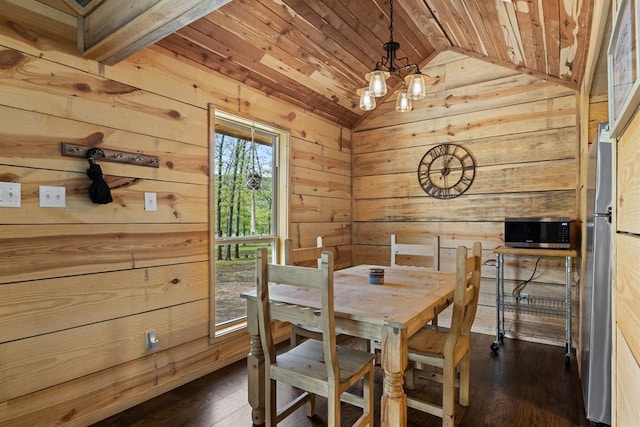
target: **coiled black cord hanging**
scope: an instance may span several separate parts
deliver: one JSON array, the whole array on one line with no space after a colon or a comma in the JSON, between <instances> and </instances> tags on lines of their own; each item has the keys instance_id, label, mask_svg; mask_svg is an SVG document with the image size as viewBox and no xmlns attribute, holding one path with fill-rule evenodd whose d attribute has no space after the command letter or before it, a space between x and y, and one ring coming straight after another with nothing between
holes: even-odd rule
<instances>
[{"instance_id":1,"label":"coiled black cord hanging","mask_svg":"<svg viewBox=\"0 0 640 427\"><path fill-rule=\"evenodd\" d=\"M541 259L539 256L535 264L534 269L531 275L527 280L523 281L515 287L514 288L512 292L512 296L518 300L520 299L520 295L521 293L524 289L531 281L533 279L538 267L538 265Z\"/></svg>"}]
</instances>

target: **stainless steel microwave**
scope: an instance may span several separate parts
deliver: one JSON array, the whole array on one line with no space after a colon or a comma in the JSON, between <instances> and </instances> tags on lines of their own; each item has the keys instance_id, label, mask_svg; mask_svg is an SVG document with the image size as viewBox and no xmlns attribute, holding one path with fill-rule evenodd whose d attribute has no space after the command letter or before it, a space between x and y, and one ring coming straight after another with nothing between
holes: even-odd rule
<instances>
[{"instance_id":1,"label":"stainless steel microwave","mask_svg":"<svg viewBox=\"0 0 640 427\"><path fill-rule=\"evenodd\" d=\"M577 247L579 229L575 221L565 217L545 217L541 218L506 218L504 225L504 235L505 245L510 247L533 248L569 249Z\"/></svg>"}]
</instances>

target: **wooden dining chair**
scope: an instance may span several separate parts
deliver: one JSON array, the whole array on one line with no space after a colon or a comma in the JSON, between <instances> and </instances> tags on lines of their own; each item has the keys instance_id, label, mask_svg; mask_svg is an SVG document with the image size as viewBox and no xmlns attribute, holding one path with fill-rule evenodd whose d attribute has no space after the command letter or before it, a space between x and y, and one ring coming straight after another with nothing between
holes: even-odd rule
<instances>
[{"instance_id":1,"label":"wooden dining chair","mask_svg":"<svg viewBox=\"0 0 640 427\"><path fill-rule=\"evenodd\" d=\"M290 339L290 346L295 348L303 339L311 339L322 340L322 332L319 328L298 326L294 324L291 324ZM320 264L320 258L323 247L323 241L321 236L316 237L316 247L309 248L305 248L301 251L296 252L303 255L297 262L304 266ZM293 244L292 239L285 239L285 248L284 265L294 265Z\"/></svg>"},{"instance_id":2,"label":"wooden dining chair","mask_svg":"<svg viewBox=\"0 0 640 427\"><path fill-rule=\"evenodd\" d=\"M293 240L289 238L284 241L285 246L284 261L284 265L293 265L311 267L319 265L319 260L321 253L325 250L322 236L316 236L316 246L303 247L299 248L294 248Z\"/></svg>"},{"instance_id":3,"label":"wooden dining chair","mask_svg":"<svg viewBox=\"0 0 640 427\"><path fill-rule=\"evenodd\" d=\"M373 357L370 353L336 345L335 329L333 278L333 253L322 252L320 266L316 268L271 264L267 262L267 250L261 247L256 254L258 313L258 326L265 359L265 388L266 426L274 426L303 405L307 403L307 416L313 416L315 412L315 394L327 398L328 426L340 426L340 400L362 408L362 414L353 426L373 426L374 403L373 382ZM271 322L276 320L289 322L299 325L312 326L322 329L322 340L307 340L283 353L276 353ZM312 307L298 304L270 303L269 283L276 286L293 285L318 294L318 304ZM278 408L276 396L276 384L279 381L305 391L299 397ZM352 386L362 380L362 395L346 392Z\"/></svg>"},{"instance_id":4,"label":"wooden dining chair","mask_svg":"<svg viewBox=\"0 0 640 427\"><path fill-rule=\"evenodd\" d=\"M439 271L440 267L439 257L440 247L440 241L439 236L420 237L408 240L403 243L398 242L396 234L391 234L391 257L390 266L397 266L427 268L432 270ZM439 307L430 324L437 329L438 323L438 311L447 307Z\"/></svg>"},{"instance_id":5,"label":"wooden dining chair","mask_svg":"<svg viewBox=\"0 0 640 427\"><path fill-rule=\"evenodd\" d=\"M439 236L422 237L411 242L402 243L398 243L396 234L391 234L391 258L390 265L393 267L398 265L407 266L428 268L434 270L439 270Z\"/></svg>"},{"instance_id":6,"label":"wooden dining chair","mask_svg":"<svg viewBox=\"0 0 640 427\"><path fill-rule=\"evenodd\" d=\"M390 267L400 266L407 267L425 268L437 271L439 270L439 253L440 249L439 240L439 236L433 236L414 238L402 243L398 242L396 234L391 234L391 250ZM369 345L372 352L380 351L381 347L381 342L376 340L371 340ZM437 311L431 322L431 326L437 328Z\"/></svg>"},{"instance_id":7,"label":"wooden dining chair","mask_svg":"<svg viewBox=\"0 0 640 427\"><path fill-rule=\"evenodd\" d=\"M456 249L456 282L454 294L453 311L450 330L446 331L423 328L408 339L408 359L410 364L422 367L407 371L409 375L405 379L407 388L413 388L414 382L413 375L442 382L442 403L438 405L411 397L407 397L407 406L442 418L444 426L454 426L454 409L455 401L456 369L459 365L459 401L462 406L469 406L470 358L470 333L477 309L481 276L481 243L475 242L471 256L467 257L467 248L462 246ZM419 375L427 365L442 369L441 375Z\"/></svg>"}]
</instances>

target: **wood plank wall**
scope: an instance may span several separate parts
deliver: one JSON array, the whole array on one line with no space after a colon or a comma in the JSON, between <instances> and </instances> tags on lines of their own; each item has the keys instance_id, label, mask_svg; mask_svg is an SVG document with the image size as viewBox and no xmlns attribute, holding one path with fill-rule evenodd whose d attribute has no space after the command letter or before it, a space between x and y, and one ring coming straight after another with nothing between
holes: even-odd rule
<instances>
[{"instance_id":1,"label":"wood plank wall","mask_svg":"<svg viewBox=\"0 0 640 427\"><path fill-rule=\"evenodd\" d=\"M617 426L640 425L640 409L637 404L640 391L640 314L637 309L637 305L640 300L640 267L637 262L640 257L640 194L638 190L640 183L640 171L638 167L640 163L640 114L636 113L625 131L619 138L617 143L616 210L615 262L613 300L614 307L613 316L614 339L612 356L613 370L612 386L614 387L615 404L612 410L612 425Z\"/></svg>"},{"instance_id":2,"label":"wood plank wall","mask_svg":"<svg viewBox=\"0 0 640 427\"><path fill-rule=\"evenodd\" d=\"M341 133L330 140L332 144L323 145L294 136L291 140L291 173L289 233L294 249L294 263L299 264L297 257L299 248L311 248L316 246L318 236L322 237L324 249L334 252L334 264L336 269L344 268L352 265L351 252L351 156L350 133L343 129Z\"/></svg>"},{"instance_id":3,"label":"wood plank wall","mask_svg":"<svg viewBox=\"0 0 640 427\"><path fill-rule=\"evenodd\" d=\"M442 52L423 71L431 76L430 89L426 99L414 102L414 110L409 113L395 113L392 101L379 107L353 132L353 190L354 194L353 253L354 263L375 263L388 265L390 254L390 235L439 235L441 244L441 270L453 270L455 247L479 241L483 244L483 275L480 306L473 330L495 334L495 258L492 250L503 243L503 222L505 217L565 216L578 219L578 156L577 97L575 91L518 72L452 52ZM440 200L428 197L418 185L417 169L420 159L433 146L445 142L463 145L473 154L477 165L475 180L467 192L456 199ZM507 313L508 336L564 345L564 319ZM526 294L564 298L564 258L541 259L532 284L525 289ZM536 258L505 258L506 291L532 274ZM574 302L573 313L578 313Z\"/></svg>"},{"instance_id":4,"label":"wood plank wall","mask_svg":"<svg viewBox=\"0 0 640 427\"><path fill-rule=\"evenodd\" d=\"M27 40L5 24L0 24L0 180L22 184L21 208L0 208L0 425L87 425L246 356L248 347L247 333L211 343L209 337L210 272L208 198L208 105L291 132L290 233L297 245L310 246L306 240L322 234L326 246L334 248L339 266L351 264L351 150L347 131L310 114L176 58L154 46L113 67L104 67L33 33ZM99 161L115 202L96 206L88 198L87 160L60 156L60 141L160 156L159 169ZM63 186L66 190L66 208L39 208L39 185ZM144 331L155 330L161 343L159 351L145 350ZM143 192L157 192L158 211L146 213L143 208Z\"/></svg>"}]
</instances>

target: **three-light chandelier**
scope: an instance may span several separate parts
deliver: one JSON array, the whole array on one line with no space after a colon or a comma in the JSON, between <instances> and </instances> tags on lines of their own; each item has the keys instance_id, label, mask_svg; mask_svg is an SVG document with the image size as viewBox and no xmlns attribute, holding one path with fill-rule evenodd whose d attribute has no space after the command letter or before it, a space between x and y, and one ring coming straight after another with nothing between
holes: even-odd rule
<instances>
[{"instance_id":1,"label":"three-light chandelier","mask_svg":"<svg viewBox=\"0 0 640 427\"><path fill-rule=\"evenodd\" d=\"M426 95L426 82L430 77L421 73L418 65L409 63L408 57L397 58L397 52L400 47L399 43L393 40L393 0L390 0L390 22L389 26L390 34L390 40L383 45L386 55L382 57L381 61L376 63L375 69L365 75L365 79L369 82L368 86L358 90L360 97L359 105L362 110L369 111L376 108L376 98L385 96L387 92L387 88L386 79L393 74L398 76L403 82L403 86L398 92L395 108L397 112L406 112L412 110L412 100L416 100L423 99ZM415 68L415 73L402 78L402 72L411 68Z\"/></svg>"}]
</instances>

